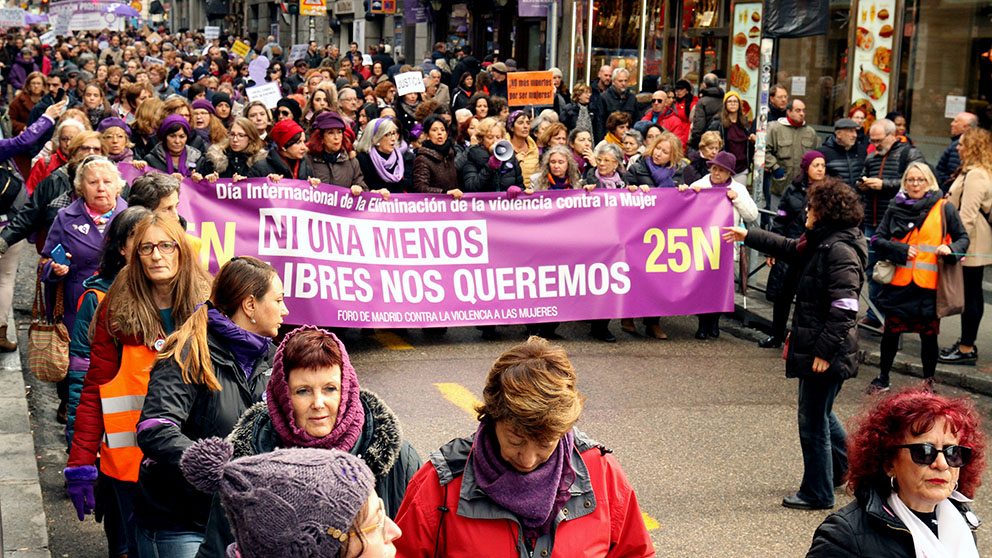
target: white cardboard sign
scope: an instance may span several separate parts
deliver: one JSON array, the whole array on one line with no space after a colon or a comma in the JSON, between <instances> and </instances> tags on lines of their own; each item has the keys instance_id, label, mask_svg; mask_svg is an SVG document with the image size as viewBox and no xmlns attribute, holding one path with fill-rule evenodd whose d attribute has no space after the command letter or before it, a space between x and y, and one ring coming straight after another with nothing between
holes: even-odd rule
<instances>
[{"instance_id":1,"label":"white cardboard sign","mask_svg":"<svg viewBox=\"0 0 992 558\"><path fill-rule=\"evenodd\" d=\"M281 91L278 83L273 82L263 84L251 87L245 90L250 101L260 101L270 110L275 108L278 102L282 97Z\"/></svg>"},{"instance_id":2,"label":"white cardboard sign","mask_svg":"<svg viewBox=\"0 0 992 558\"><path fill-rule=\"evenodd\" d=\"M413 71L395 75L395 80L397 88L397 94L401 96L409 93L420 92L425 92L425 86L423 80L423 74L418 71Z\"/></svg>"}]
</instances>

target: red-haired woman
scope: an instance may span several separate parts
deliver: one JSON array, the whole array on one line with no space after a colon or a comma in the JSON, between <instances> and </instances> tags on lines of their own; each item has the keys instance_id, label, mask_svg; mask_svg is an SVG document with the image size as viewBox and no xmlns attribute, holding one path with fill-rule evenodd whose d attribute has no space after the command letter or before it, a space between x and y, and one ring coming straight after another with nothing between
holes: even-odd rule
<instances>
[{"instance_id":1,"label":"red-haired woman","mask_svg":"<svg viewBox=\"0 0 992 558\"><path fill-rule=\"evenodd\" d=\"M979 415L969 400L948 398L933 394L926 384L882 398L857 420L857 428L848 441L848 487L858 498L827 518L817 529L807 558L832 557L978 557L973 531L981 524L968 505L980 484L985 465L986 441L981 429Z\"/></svg>"}]
</instances>

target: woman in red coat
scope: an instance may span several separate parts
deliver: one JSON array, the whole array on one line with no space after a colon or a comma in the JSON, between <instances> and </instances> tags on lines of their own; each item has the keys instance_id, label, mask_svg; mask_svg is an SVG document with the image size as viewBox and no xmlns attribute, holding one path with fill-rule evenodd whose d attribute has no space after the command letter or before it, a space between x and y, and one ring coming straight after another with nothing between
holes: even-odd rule
<instances>
[{"instance_id":1,"label":"woman in red coat","mask_svg":"<svg viewBox=\"0 0 992 558\"><path fill-rule=\"evenodd\" d=\"M563 349L533 336L528 341L510 349L495 362L487 378L482 404L478 409L480 424L474 436L453 440L434 453L409 484L396 520L405 535L396 541L397 555L406 558L426 558L440 555L452 558L519 557L536 556L556 558L599 557L653 557L655 553L633 490L612 453L574 428L585 401L576 388L576 375Z\"/></svg>"}]
</instances>

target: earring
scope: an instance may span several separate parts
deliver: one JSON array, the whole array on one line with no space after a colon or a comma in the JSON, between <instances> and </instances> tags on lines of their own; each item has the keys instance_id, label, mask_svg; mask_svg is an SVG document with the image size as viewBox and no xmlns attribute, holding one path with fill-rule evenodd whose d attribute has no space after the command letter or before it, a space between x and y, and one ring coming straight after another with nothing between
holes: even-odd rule
<instances>
[{"instance_id":1,"label":"earring","mask_svg":"<svg viewBox=\"0 0 992 558\"><path fill-rule=\"evenodd\" d=\"M257 323L256 322L256 320L252 317L251 316L250 321L253 324Z\"/></svg>"},{"instance_id":2,"label":"earring","mask_svg":"<svg viewBox=\"0 0 992 558\"><path fill-rule=\"evenodd\" d=\"M890 484L891 488L893 491L897 491L896 480L894 476L888 478L890 478Z\"/></svg>"}]
</instances>

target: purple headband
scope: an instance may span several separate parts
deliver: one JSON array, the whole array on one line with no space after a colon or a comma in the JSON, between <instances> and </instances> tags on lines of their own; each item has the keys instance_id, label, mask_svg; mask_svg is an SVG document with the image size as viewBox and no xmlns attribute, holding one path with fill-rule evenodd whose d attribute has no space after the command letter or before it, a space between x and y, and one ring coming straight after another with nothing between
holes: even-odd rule
<instances>
[{"instance_id":1,"label":"purple headband","mask_svg":"<svg viewBox=\"0 0 992 558\"><path fill-rule=\"evenodd\" d=\"M392 120L393 117L386 116L388 117L384 117L377 119L375 124L373 128L373 137L377 134L379 127L383 122L388 120Z\"/></svg>"},{"instance_id":2,"label":"purple headband","mask_svg":"<svg viewBox=\"0 0 992 558\"><path fill-rule=\"evenodd\" d=\"M512 128L518 118L527 114L522 110L516 110L509 115L507 119L507 127Z\"/></svg>"}]
</instances>

